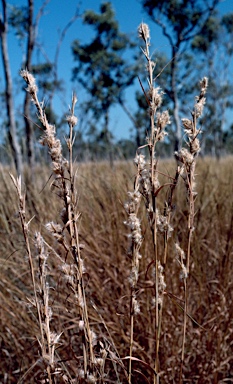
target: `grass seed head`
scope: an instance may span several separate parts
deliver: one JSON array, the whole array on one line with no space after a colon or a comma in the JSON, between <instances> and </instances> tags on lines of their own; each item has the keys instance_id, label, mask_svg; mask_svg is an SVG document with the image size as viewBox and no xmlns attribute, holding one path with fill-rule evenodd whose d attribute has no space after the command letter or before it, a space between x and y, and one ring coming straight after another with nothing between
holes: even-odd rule
<instances>
[{"instance_id":1,"label":"grass seed head","mask_svg":"<svg viewBox=\"0 0 233 384\"><path fill-rule=\"evenodd\" d=\"M143 39L145 43L146 42L150 39L150 33L149 26L145 23L141 23L138 28L138 34L139 38Z\"/></svg>"}]
</instances>

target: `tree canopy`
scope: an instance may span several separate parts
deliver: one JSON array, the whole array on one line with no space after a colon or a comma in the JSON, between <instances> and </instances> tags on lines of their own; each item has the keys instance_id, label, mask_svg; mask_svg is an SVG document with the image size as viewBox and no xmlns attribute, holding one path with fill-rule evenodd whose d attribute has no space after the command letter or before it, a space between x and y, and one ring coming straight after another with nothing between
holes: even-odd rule
<instances>
[{"instance_id":1,"label":"tree canopy","mask_svg":"<svg viewBox=\"0 0 233 384\"><path fill-rule=\"evenodd\" d=\"M109 115L110 109L114 104L123 102L123 97L125 89L133 83L136 75L133 65L129 63L127 58L123 55L130 50L134 45L126 34L120 32L118 23L115 19L115 15L112 6L110 2L101 3L100 9L100 13L96 13L91 10L85 12L83 18L83 22L91 27L94 31L94 36L91 42L82 44L79 40L75 40L72 45L74 59L78 64L73 71L73 78L77 80L85 89L90 97L89 101L86 105L86 108L91 109L94 118L98 121L104 118L103 131L109 132Z\"/></svg>"}]
</instances>

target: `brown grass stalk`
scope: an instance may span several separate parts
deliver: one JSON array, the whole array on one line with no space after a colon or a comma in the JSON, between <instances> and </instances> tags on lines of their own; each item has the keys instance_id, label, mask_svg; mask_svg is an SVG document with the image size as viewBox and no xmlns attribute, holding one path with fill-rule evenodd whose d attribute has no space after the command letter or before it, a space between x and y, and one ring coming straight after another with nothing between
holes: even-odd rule
<instances>
[{"instance_id":1,"label":"brown grass stalk","mask_svg":"<svg viewBox=\"0 0 233 384\"><path fill-rule=\"evenodd\" d=\"M190 268L191 248L192 238L195 228L194 224L195 212L195 201L197 194L195 187L195 173L197 156L200 150L199 133L200 135L201 130L197 128L197 120L201 117L205 102L205 98L208 82L207 78L203 78L200 84L201 92L196 98L196 103L191 114L192 119L184 119L182 120L186 134L188 138L188 150L183 148L177 153L175 153L177 159L181 164L181 174L184 180L187 192L187 198L189 206L187 229L188 229L187 238L188 236L186 264L184 266L184 261L181 257L181 264L183 272L184 282L184 317L183 328L182 349L181 358L180 379L180 383L182 383L182 374L184 362L185 348L185 343L187 328L188 300L188 295L187 280Z\"/></svg>"},{"instance_id":2,"label":"brown grass stalk","mask_svg":"<svg viewBox=\"0 0 233 384\"><path fill-rule=\"evenodd\" d=\"M170 122L167 110L162 113L158 112L162 102L162 93L158 87L156 89L154 82L154 73L155 65L150 56L149 45L150 47L150 34L148 26L143 22L138 29L139 37L144 41L144 48L141 49L147 61L148 83L148 90L146 93L143 89L149 108L150 126L150 132L147 138L147 143L143 148L148 148L149 156L149 165L148 169L143 155L137 155L143 158L143 165L139 170L140 180L140 191L144 200L153 241L154 256L153 261L155 272L155 281L154 285L155 291L155 363L154 367L156 374L153 381L159 383L159 344L161 332L162 314L162 299L164 287L161 286L163 270L159 257L158 246L158 221L162 220L158 213L157 202L157 197L162 188L159 184L158 177L158 162L155 157L155 152L157 143L163 140L166 135L165 128ZM171 222L167 221L168 216L163 216L166 221L165 238L164 260L166 260L168 231ZM139 151L143 149L142 146Z\"/></svg>"},{"instance_id":3,"label":"brown grass stalk","mask_svg":"<svg viewBox=\"0 0 233 384\"><path fill-rule=\"evenodd\" d=\"M26 249L28 255L29 265L30 270L33 289L34 297L35 302L31 301L32 305L36 307L38 320L40 331L40 340L38 340L41 350L41 355L43 360L48 362L46 367L49 383L53 384L54 382L52 375L54 368L54 344L51 340L49 307L48 302L49 297L48 292L48 288L46 282L45 261L43 264L42 269L40 274L41 282L40 289L43 294L42 300L43 308L38 296L38 290L36 282L35 273L35 268L33 260L29 238L29 227L30 223L33 218L26 222L26 214L25 195L22 191L21 179L20 175L16 180L11 173L10 175L16 189L18 197L19 203L19 213ZM35 364L39 363L37 361Z\"/></svg>"}]
</instances>

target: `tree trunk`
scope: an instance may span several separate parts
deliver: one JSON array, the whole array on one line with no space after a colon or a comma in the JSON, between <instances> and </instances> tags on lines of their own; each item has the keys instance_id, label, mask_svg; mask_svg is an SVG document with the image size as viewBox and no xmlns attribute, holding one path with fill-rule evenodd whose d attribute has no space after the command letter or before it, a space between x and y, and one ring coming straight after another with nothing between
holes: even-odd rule
<instances>
[{"instance_id":1,"label":"tree trunk","mask_svg":"<svg viewBox=\"0 0 233 384\"><path fill-rule=\"evenodd\" d=\"M172 46L172 51L171 72L171 96L174 108L173 113L174 117L175 129L175 141L174 150L177 151L181 148L182 142L182 133L180 120L179 113L179 102L177 93L176 76L177 65L177 61L176 54L177 56L176 48Z\"/></svg>"},{"instance_id":2,"label":"tree trunk","mask_svg":"<svg viewBox=\"0 0 233 384\"><path fill-rule=\"evenodd\" d=\"M33 126L30 114L31 99L30 95L27 91L25 94L24 107L24 116L25 126L26 138L27 156L29 165L31 169L33 169L35 161L34 147L33 132ZM35 28L33 24L33 20L34 0L28 0L28 35L27 46L26 57L25 68L31 73L31 68L32 56L35 40Z\"/></svg>"},{"instance_id":3,"label":"tree trunk","mask_svg":"<svg viewBox=\"0 0 233 384\"><path fill-rule=\"evenodd\" d=\"M4 71L5 83L6 83L5 88L6 105L7 109L8 127L8 136L17 172L17 173L22 175L23 169L22 163L22 159L20 147L17 136L16 129L16 125L14 112L13 95L13 91L11 74L10 67L8 52L7 39L8 26L7 15L7 5L5 0L2 0L3 15L1 15L0 24L1 44L2 58Z\"/></svg>"},{"instance_id":4,"label":"tree trunk","mask_svg":"<svg viewBox=\"0 0 233 384\"><path fill-rule=\"evenodd\" d=\"M109 157L110 167L112 168L114 167L113 150L111 137L109 129L109 108L107 108L105 112L104 121L104 128L106 143L106 147Z\"/></svg>"}]
</instances>

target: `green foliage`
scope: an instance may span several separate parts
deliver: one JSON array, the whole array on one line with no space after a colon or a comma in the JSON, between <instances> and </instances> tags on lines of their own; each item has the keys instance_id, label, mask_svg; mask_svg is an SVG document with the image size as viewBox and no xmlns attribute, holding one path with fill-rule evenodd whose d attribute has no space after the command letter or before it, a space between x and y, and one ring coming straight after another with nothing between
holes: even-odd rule
<instances>
[{"instance_id":1,"label":"green foliage","mask_svg":"<svg viewBox=\"0 0 233 384\"><path fill-rule=\"evenodd\" d=\"M20 6L22 7L17 6L9 5L9 13L8 22L11 27L15 30L16 37L20 40L21 40L25 39L28 29L28 7L26 6Z\"/></svg>"},{"instance_id":2,"label":"green foliage","mask_svg":"<svg viewBox=\"0 0 233 384\"><path fill-rule=\"evenodd\" d=\"M128 36L120 32L118 24L114 17L114 12L110 3L106 2L101 5L99 15L91 11L86 11L83 18L83 22L93 28L95 32L93 40L89 43L85 44L81 44L79 40L75 40L72 45L72 49L75 61L78 61L78 66L73 69L73 78L77 80L85 89L91 99L89 106L93 113L95 119L98 120L102 117L108 115L110 109L114 104L118 103L119 99L123 97L124 90L133 83L135 76L134 67L127 62L123 57L124 53L133 46ZM105 129L107 123L105 118Z\"/></svg>"},{"instance_id":3,"label":"green foliage","mask_svg":"<svg viewBox=\"0 0 233 384\"><path fill-rule=\"evenodd\" d=\"M210 7L202 1L194 0L169 0L171 1L163 0L142 0L142 4L144 8L150 17L164 28L168 27L172 30L171 39L179 43L190 40L200 28L204 27L209 18L208 13L220 0L213 0ZM158 23L158 17L161 17L160 21ZM166 26L162 24L165 22Z\"/></svg>"},{"instance_id":4,"label":"green foliage","mask_svg":"<svg viewBox=\"0 0 233 384\"><path fill-rule=\"evenodd\" d=\"M43 63L42 63L35 65L34 64L32 68L33 74L38 75L43 75L41 74L48 75L52 72L53 66L51 63L47 62Z\"/></svg>"},{"instance_id":5,"label":"green foliage","mask_svg":"<svg viewBox=\"0 0 233 384\"><path fill-rule=\"evenodd\" d=\"M233 13L231 13L233 12L229 13L223 16L222 21L223 26L226 28L227 32L232 34L233 32Z\"/></svg>"},{"instance_id":6,"label":"green foliage","mask_svg":"<svg viewBox=\"0 0 233 384\"><path fill-rule=\"evenodd\" d=\"M192 48L201 51L205 52L209 49L211 44L216 41L218 40L221 27L220 24L220 19L216 16L214 17L210 17L205 24L202 29L200 33L195 36L192 42Z\"/></svg>"}]
</instances>

